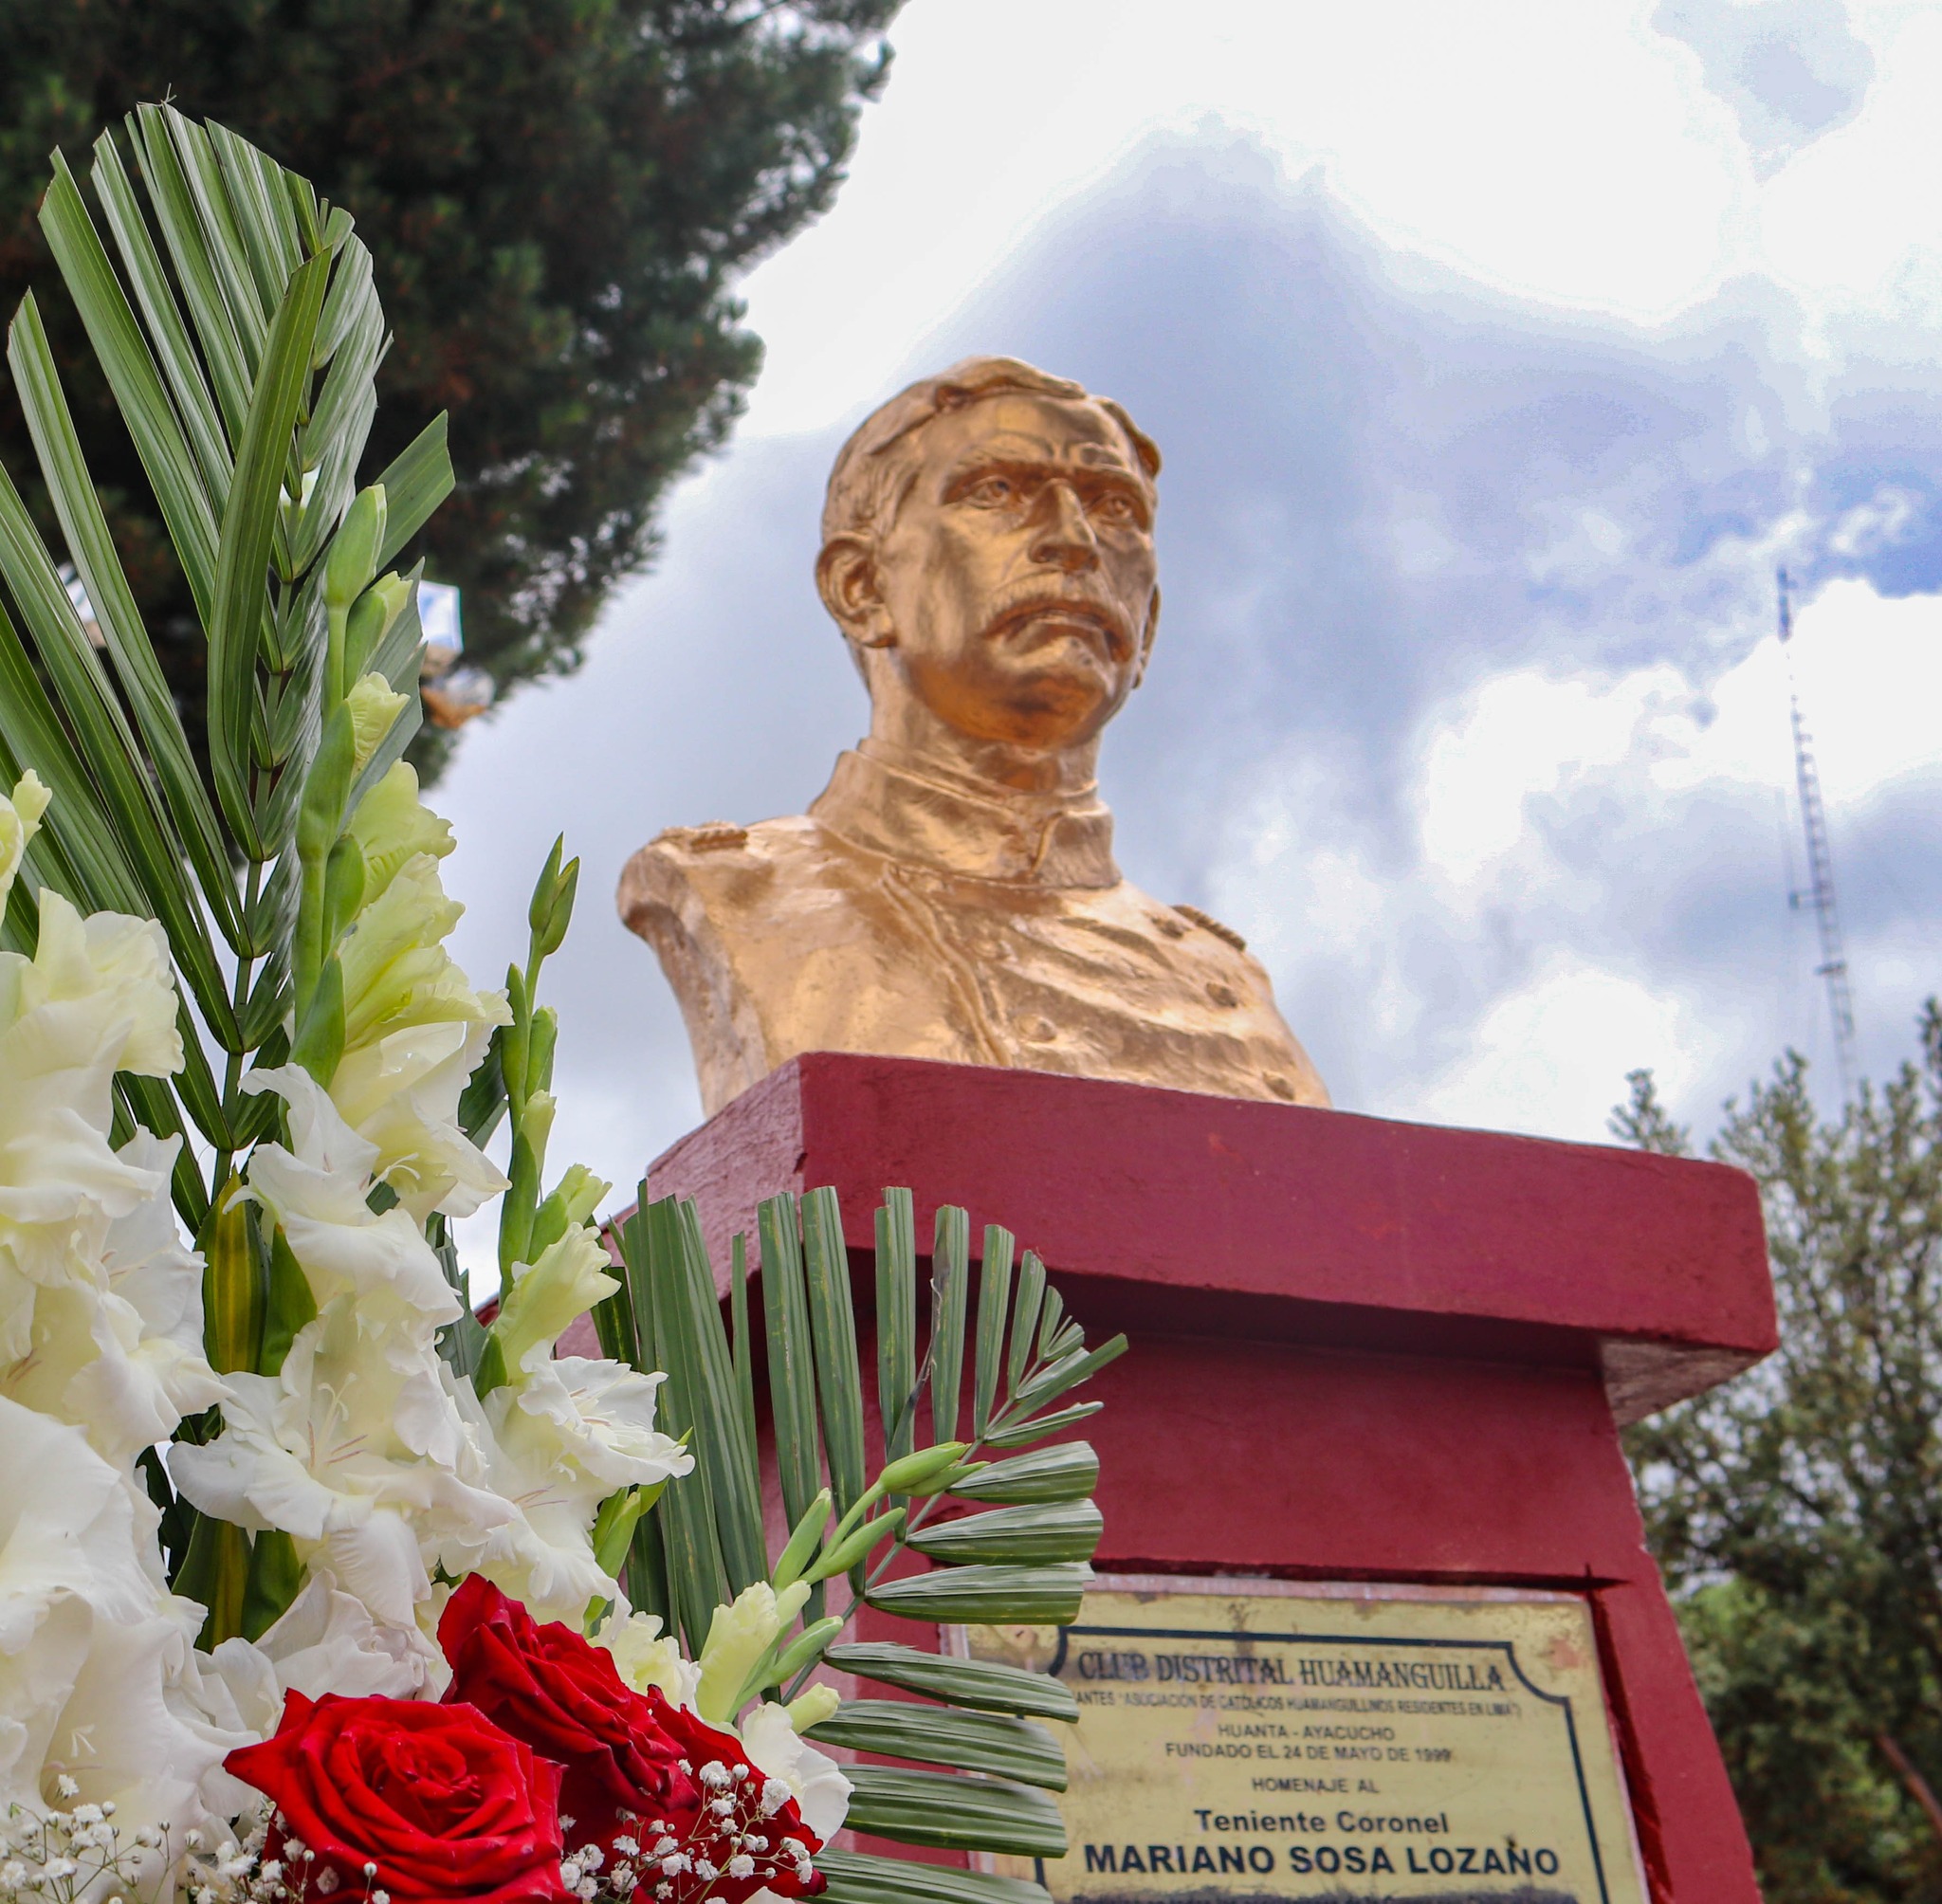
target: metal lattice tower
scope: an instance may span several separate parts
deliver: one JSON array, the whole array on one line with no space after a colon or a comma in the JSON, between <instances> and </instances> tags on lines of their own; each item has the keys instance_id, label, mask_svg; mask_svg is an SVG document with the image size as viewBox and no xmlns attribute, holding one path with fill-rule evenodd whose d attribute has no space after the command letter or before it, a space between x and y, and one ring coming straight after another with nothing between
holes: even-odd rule
<instances>
[{"instance_id":1,"label":"metal lattice tower","mask_svg":"<svg viewBox=\"0 0 1942 1904\"><path fill-rule=\"evenodd\" d=\"M1816 974L1825 980L1835 1048L1835 1056L1843 1103L1852 1096L1855 1063L1855 1029L1851 989L1836 898L1824 806L1811 740L1803 717L1790 647L1792 621L1788 576L1784 567L1778 571L1779 638L1787 658L1789 694L1798 791L1805 841L1808 889L1789 891L1789 903L1795 909L1809 908L1815 915L1822 959Z\"/></svg>"}]
</instances>

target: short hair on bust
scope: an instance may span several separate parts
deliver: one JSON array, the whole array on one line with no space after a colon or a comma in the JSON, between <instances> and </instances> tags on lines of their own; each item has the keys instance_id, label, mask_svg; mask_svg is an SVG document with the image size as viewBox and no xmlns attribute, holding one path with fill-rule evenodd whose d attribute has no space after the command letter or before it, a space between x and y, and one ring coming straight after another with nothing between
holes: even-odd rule
<instances>
[{"instance_id":1,"label":"short hair on bust","mask_svg":"<svg viewBox=\"0 0 1942 1904\"><path fill-rule=\"evenodd\" d=\"M843 533L880 536L889 530L915 475L918 463L911 439L934 417L990 397L1014 392L1090 405L1105 412L1124 433L1150 485L1162 467L1159 450L1116 401L1092 394L1076 381L1052 375L1016 358L980 356L964 358L940 375L914 382L870 413L844 444L831 471L821 523L823 543Z\"/></svg>"}]
</instances>

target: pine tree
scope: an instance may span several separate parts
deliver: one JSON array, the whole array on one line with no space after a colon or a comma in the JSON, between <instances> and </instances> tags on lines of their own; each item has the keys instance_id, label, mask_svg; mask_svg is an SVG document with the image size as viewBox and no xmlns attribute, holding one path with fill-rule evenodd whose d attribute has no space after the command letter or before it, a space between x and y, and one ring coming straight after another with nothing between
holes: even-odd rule
<instances>
[{"instance_id":1,"label":"pine tree","mask_svg":"<svg viewBox=\"0 0 1942 1904\"><path fill-rule=\"evenodd\" d=\"M1942 1020L1933 999L1920 1019L1920 1053L1880 1091L1865 1088L1836 1123L1820 1119L1809 1094L1806 1062L1791 1053L1727 1115L1710 1154L1752 1173L1762 1189L1783 1342L1776 1356L1733 1382L1632 1429L1628 1437L1650 1536L1666 1576L1748 1826L1768 1904L1910 1904L1942 1895ZM1629 1143L1677 1155L1691 1147L1641 1071L1612 1128Z\"/></svg>"},{"instance_id":2,"label":"pine tree","mask_svg":"<svg viewBox=\"0 0 1942 1904\"><path fill-rule=\"evenodd\" d=\"M655 552L655 505L674 475L724 440L760 361L732 288L736 276L832 203L862 105L885 82L889 55L881 39L896 0L0 0L0 312L10 316L29 283L52 276L35 213L57 145L84 177L89 143L140 101L163 98L230 125L357 212L394 331L365 475L378 469L444 409L460 487L423 539L430 575L463 588L468 651L501 685L574 668L599 604ZM186 717L201 705L203 642L141 473L64 299L43 309L135 588ZM0 378L0 459L24 475L36 467L10 384Z\"/></svg>"}]
</instances>

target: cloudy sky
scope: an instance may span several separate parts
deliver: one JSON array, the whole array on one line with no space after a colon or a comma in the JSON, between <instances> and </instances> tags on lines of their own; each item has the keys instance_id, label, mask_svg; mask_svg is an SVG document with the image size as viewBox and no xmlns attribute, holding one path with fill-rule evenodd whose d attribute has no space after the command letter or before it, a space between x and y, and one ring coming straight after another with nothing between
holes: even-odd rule
<instances>
[{"instance_id":1,"label":"cloudy sky","mask_svg":"<svg viewBox=\"0 0 1942 1904\"><path fill-rule=\"evenodd\" d=\"M549 987L563 1013L556 1150L625 1183L700 1115L684 1033L651 954L616 923L610 897L626 854L666 825L800 812L867 718L862 692L810 583L822 480L846 430L903 382L975 350L1018 355L1119 398L1164 449L1160 534L1165 613L1154 668L1108 740L1103 774L1127 873L1159 897L1199 904L1245 932L1341 1106L1378 1114L1596 1139L1632 1067L1654 1066L1677 1111L1701 1125L1790 1044L1833 1071L1811 920L1786 903L1803 875L1784 662L1773 634L1775 565L1800 578L1795 669L1822 766L1865 1070L1879 1076L1908 1052L1919 1001L1942 983L1942 7L1835 0L1365 0L1355 9L1283 0L913 0L891 35L897 64L834 212L746 284L769 362L734 445L676 495L658 570L614 601L577 677L527 691L469 731L437 798L457 823L461 956L484 975L522 946L524 893L556 830L585 861L579 919Z\"/></svg>"}]
</instances>

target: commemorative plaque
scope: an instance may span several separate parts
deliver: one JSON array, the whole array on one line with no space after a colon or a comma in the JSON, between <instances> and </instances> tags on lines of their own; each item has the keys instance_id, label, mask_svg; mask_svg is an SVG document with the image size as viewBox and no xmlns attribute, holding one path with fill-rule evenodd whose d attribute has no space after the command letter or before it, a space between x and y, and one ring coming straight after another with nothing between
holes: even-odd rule
<instances>
[{"instance_id":1,"label":"commemorative plaque","mask_svg":"<svg viewBox=\"0 0 1942 1904\"><path fill-rule=\"evenodd\" d=\"M996 1861L995 1869L1039 1878L1058 1904L1213 1904L1228 1899L1358 1900L1358 1904L1646 1904L1629 1813L1607 1716L1590 1616L1583 1598L1564 1593L1152 1577L1102 1577L1072 1628L969 1628L966 1651L1051 1670L1074 1692L1081 1716L1068 1737L1069 1786L1061 1801L1072 1849L1062 1860Z\"/></svg>"}]
</instances>

